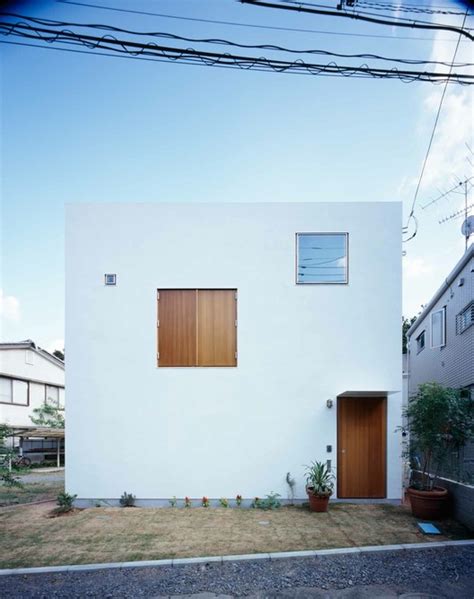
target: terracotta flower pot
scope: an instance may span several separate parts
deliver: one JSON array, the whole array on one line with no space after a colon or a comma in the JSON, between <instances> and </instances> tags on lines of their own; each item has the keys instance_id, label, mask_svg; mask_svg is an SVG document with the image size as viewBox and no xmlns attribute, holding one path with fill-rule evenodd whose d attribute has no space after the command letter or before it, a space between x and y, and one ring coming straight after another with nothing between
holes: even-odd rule
<instances>
[{"instance_id":1,"label":"terracotta flower pot","mask_svg":"<svg viewBox=\"0 0 474 599\"><path fill-rule=\"evenodd\" d=\"M412 514L416 517L425 520L438 520L446 517L448 513L449 497L447 489L439 487L435 487L430 491L424 491L409 487L407 491L411 506Z\"/></svg>"},{"instance_id":2,"label":"terracotta flower pot","mask_svg":"<svg viewBox=\"0 0 474 599\"><path fill-rule=\"evenodd\" d=\"M309 499L309 503L310 511L317 512L327 512L328 508L329 496L323 496L317 495L313 493L310 487L307 490L307 494Z\"/></svg>"}]
</instances>

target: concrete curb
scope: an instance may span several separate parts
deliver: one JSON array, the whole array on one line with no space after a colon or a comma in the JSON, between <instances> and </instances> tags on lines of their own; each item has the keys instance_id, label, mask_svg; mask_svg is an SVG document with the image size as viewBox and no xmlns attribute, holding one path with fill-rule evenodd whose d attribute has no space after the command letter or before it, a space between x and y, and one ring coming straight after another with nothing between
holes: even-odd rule
<instances>
[{"instance_id":1,"label":"concrete curb","mask_svg":"<svg viewBox=\"0 0 474 599\"><path fill-rule=\"evenodd\" d=\"M273 553L262 553L252 554L181 558L128 562L103 563L93 564L7 569L0 569L0 576L34 574L41 574L71 572L91 571L116 568L124 569L150 567L171 566L171 567L183 565L206 563L214 562L222 564L233 561L272 560L282 559L371 553L393 551L419 550L426 549L453 547L474 546L474 540L468 540L433 542L406 544L342 548L308 551L297 551Z\"/></svg>"}]
</instances>

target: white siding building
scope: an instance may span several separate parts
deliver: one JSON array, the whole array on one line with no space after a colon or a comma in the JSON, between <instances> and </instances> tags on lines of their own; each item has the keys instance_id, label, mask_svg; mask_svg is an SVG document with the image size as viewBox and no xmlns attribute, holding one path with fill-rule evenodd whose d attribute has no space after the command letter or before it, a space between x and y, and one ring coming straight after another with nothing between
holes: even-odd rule
<instances>
[{"instance_id":1,"label":"white siding building","mask_svg":"<svg viewBox=\"0 0 474 599\"><path fill-rule=\"evenodd\" d=\"M64 396L65 374L64 362L46 351L39 348L32 341L28 340L16 343L0 343L0 423L16 428L27 427L34 427L30 418L34 409L40 407L47 398L52 402L60 406L64 407Z\"/></svg>"},{"instance_id":2,"label":"white siding building","mask_svg":"<svg viewBox=\"0 0 474 599\"><path fill-rule=\"evenodd\" d=\"M68 349L68 379L66 488L81 500L116 499L127 489L143 502L164 502L171 497L262 497L273 490L286 497L285 475L289 471L297 480L296 497L305 497L304 465L313 460L330 461L338 476L338 498L401 498L400 433L394 431L401 421L402 375L400 348L401 304L401 204L393 203L135 204L76 204L67 206L66 241L66 342Z\"/></svg>"}]
</instances>

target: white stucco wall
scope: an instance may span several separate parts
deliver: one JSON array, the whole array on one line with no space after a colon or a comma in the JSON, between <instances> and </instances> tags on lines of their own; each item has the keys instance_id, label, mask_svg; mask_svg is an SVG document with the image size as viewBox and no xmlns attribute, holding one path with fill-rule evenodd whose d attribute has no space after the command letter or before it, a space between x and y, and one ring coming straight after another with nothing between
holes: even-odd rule
<instances>
[{"instance_id":1,"label":"white stucco wall","mask_svg":"<svg viewBox=\"0 0 474 599\"><path fill-rule=\"evenodd\" d=\"M60 403L64 406L64 385L65 375L64 368L51 362L40 354L30 349L6 349L0 348L0 376L23 379L29 381L29 406L17 405L11 405L0 402L0 422L12 426L33 426L30 416L35 408L41 407L45 400L45 384L62 387L59 392Z\"/></svg>"},{"instance_id":2,"label":"white stucco wall","mask_svg":"<svg viewBox=\"0 0 474 599\"><path fill-rule=\"evenodd\" d=\"M388 456L387 497L401 497L400 438L394 430L400 421L402 374L400 348L401 300L401 208L399 203L185 204L76 204L67 206L66 241L66 344L68 352L67 461L66 489L80 498L117 498L126 490L141 498L191 497L263 496L272 490L286 496L285 472L290 471L297 480L296 496L304 497L303 465L315 459L336 461L336 407L328 409L325 401L347 390L384 390L393 392L388 398ZM238 288L238 366L234 368L156 368L156 289L165 288ZM295 232L349 232L349 285L295 285ZM104 273L117 273L117 287L104 287ZM327 444L333 444L333 454L326 454Z\"/></svg>"}]
</instances>

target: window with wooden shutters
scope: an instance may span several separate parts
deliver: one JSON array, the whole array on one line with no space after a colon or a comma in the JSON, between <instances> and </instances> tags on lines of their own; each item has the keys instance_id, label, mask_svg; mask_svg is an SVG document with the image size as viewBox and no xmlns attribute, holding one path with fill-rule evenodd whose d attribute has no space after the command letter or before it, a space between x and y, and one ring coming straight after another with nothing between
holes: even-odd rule
<instances>
[{"instance_id":1,"label":"window with wooden shutters","mask_svg":"<svg viewBox=\"0 0 474 599\"><path fill-rule=\"evenodd\" d=\"M157 364L161 367L199 366L203 367L216 366L237 366L237 305L236 289L159 289L158 294L158 343Z\"/></svg>"}]
</instances>

